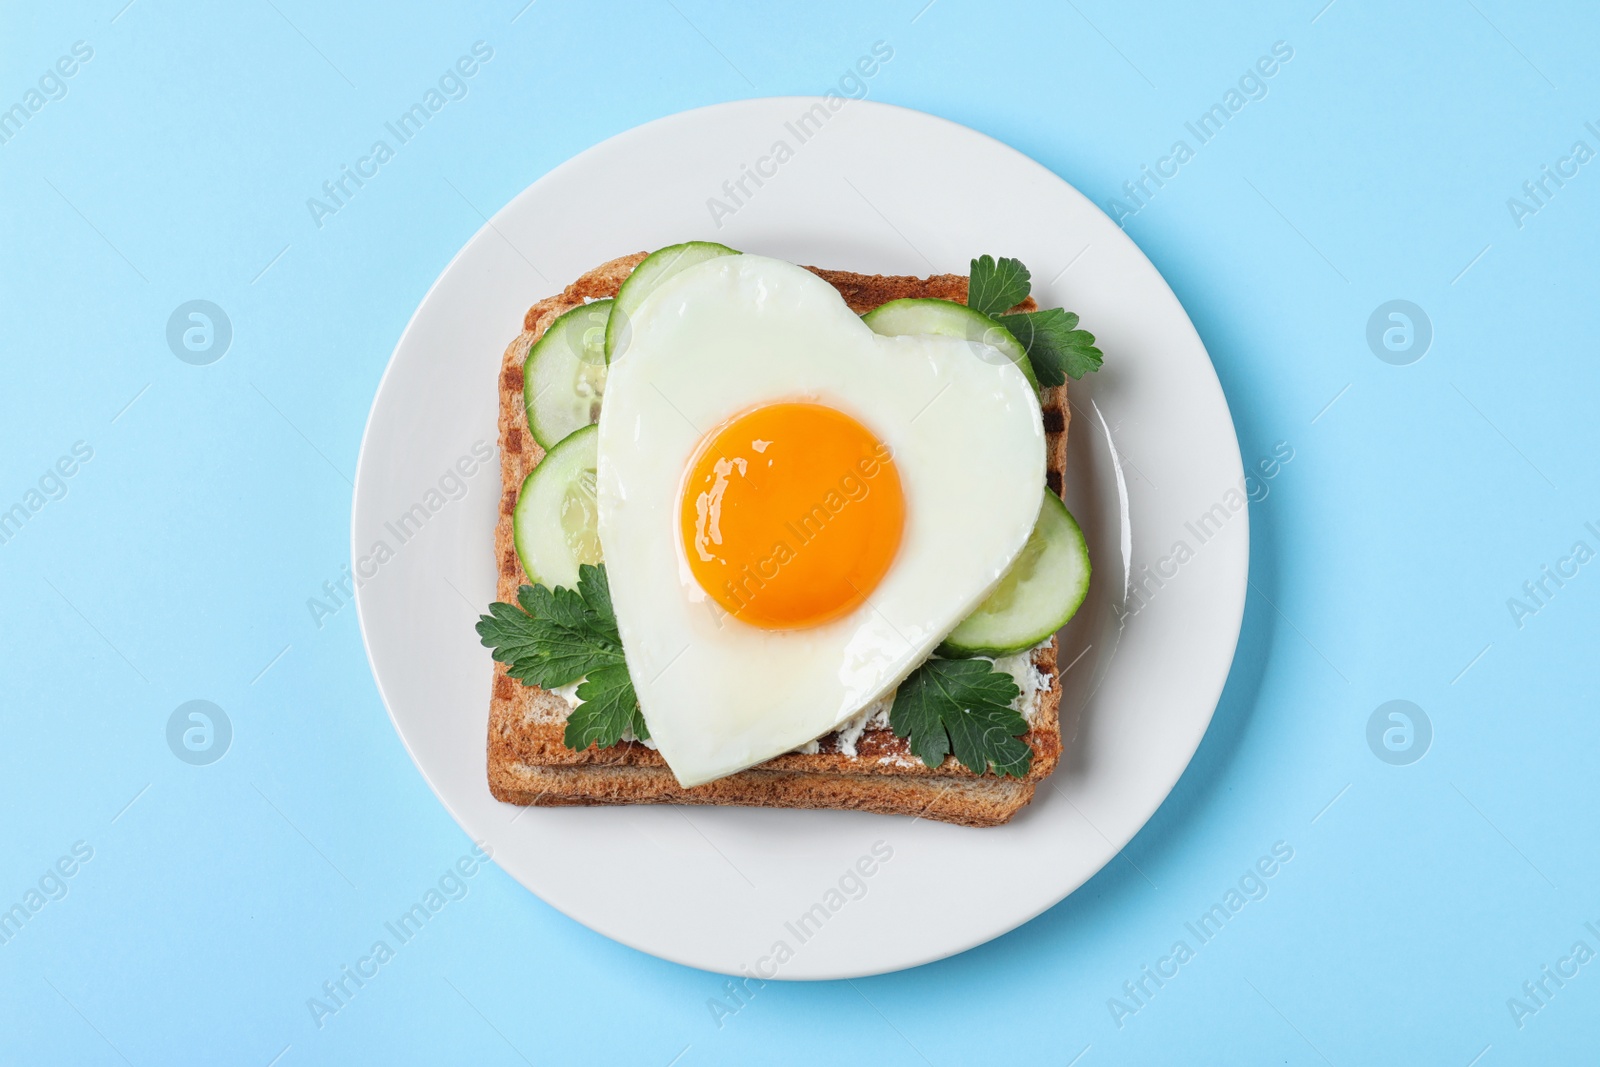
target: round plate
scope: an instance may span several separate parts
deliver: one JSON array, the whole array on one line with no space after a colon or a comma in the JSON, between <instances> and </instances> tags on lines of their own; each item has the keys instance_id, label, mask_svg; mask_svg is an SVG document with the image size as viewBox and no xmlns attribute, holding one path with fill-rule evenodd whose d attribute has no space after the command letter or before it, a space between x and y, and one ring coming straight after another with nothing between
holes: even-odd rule
<instances>
[{"instance_id":1,"label":"round plate","mask_svg":"<svg viewBox=\"0 0 1600 1067\"><path fill-rule=\"evenodd\" d=\"M653 121L588 150L528 187L467 243L426 295L397 346L373 404L359 461L351 524L361 626L377 684L410 755L454 817L510 874L554 907L603 934L648 953L709 970L797 979L853 977L903 968L963 951L1016 927L1071 893L1127 843L1169 793L1199 744L1228 673L1243 613L1248 559L1248 518L1238 446L1226 403L1204 347L1171 290L1129 238L1075 189L1033 161L976 131L922 113L875 103L780 97L718 105ZM1095 570L1091 596L1063 635L1065 753L1059 768L1010 825L984 830L865 813L664 806L523 809L495 802L486 788L485 749L491 662L473 627L494 596L493 530L500 493L498 462L483 460L496 445L497 367L528 306L609 258L696 238L793 261L867 273L962 273L979 253L1016 256L1031 268L1039 304L1077 310L1107 356L1102 371L1072 385L1068 504L1084 524Z\"/></svg>"}]
</instances>

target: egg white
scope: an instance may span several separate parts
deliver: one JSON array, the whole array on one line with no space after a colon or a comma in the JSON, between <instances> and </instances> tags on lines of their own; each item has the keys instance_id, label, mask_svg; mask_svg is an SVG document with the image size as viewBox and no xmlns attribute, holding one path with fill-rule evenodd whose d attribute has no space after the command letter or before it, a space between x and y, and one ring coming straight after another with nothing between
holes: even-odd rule
<instances>
[{"instance_id":1,"label":"egg white","mask_svg":"<svg viewBox=\"0 0 1600 1067\"><path fill-rule=\"evenodd\" d=\"M670 278L637 309L628 345L610 368L598 436L598 531L627 662L651 736L682 786L700 784L757 764L829 732L899 683L992 589L1025 544L1038 514L1045 475L1044 431L1037 394L1017 367L993 349L953 338L875 336L826 281L781 260L745 254L711 259ZM699 586L688 567L679 530L679 500L688 465L703 437L736 414L783 400L824 403L854 417L890 447L907 503L903 540L886 576L859 609L824 625L794 630L762 630L729 617Z\"/></svg>"}]
</instances>

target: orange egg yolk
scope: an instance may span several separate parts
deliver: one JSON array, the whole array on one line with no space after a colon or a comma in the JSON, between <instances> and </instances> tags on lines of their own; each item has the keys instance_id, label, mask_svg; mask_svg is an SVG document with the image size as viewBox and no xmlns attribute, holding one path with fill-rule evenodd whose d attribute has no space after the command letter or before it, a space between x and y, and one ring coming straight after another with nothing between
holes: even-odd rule
<instances>
[{"instance_id":1,"label":"orange egg yolk","mask_svg":"<svg viewBox=\"0 0 1600 1067\"><path fill-rule=\"evenodd\" d=\"M833 408L813 403L777 403L742 413L706 436L689 465L679 506L683 547L691 571L701 588L729 614L745 623L766 629L789 629L818 625L853 611L869 597L893 563L906 524L903 489L889 449L857 420Z\"/></svg>"}]
</instances>

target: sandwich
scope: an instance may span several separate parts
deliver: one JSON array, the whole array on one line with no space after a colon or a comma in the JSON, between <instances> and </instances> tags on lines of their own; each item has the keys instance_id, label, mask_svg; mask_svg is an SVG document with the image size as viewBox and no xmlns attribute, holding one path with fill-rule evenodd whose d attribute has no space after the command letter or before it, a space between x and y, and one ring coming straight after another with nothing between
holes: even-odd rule
<instances>
[{"instance_id":1,"label":"sandwich","mask_svg":"<svg viewBox=\"0 0 1600 1067\"><path fill-rule=\"evenodd\" d=\"M1037 308L1027 269L1015 259L977 258L969 275L885 276L803 267L705 241L608 261L530 308L504 355L498 382L502 493L495 536L497 599L477 627L494 660L487 745L487 784L497 800L520 805L696 804L857 810L980 826L1002 825L1026 805L1062 754L1058 632L1085 599L1091 570L1082 532L1063 504L1068 380L1098 368L1103 355L1070 311Z\"/></svg>"}]
</instances>

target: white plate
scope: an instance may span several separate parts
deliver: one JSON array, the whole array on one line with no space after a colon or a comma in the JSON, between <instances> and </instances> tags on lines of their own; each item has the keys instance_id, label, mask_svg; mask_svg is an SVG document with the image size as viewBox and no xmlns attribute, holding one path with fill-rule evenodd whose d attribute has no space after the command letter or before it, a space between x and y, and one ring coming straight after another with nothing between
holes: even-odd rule
<instances>
[{"instance_id":1,"label":"white plate","mask_svg":"<svg viewBox=\"0 0 1600 1067\"><path fill-rule=\"evenodd\" d=\"M397 346L373 404L359 462L352 523L360 618L372 668L397 730L430 785L469 834L490 845L499 865L552 906L601 933L653 955L715 971L807 979L859 976L912 966L965 950L1014 928L1074 891L1132 838L1174 786L1202 738L1229 670L1245 602L1249 534L1239 451L1226 403L1202 343L1167 284L1124 233L1070 185L1019 153L972 130L922 113L858 101L830 114L816 97L745 100L679 114L630 130L583 153L529 186L468 242L425 297ZM1060 767L1011 825L981 830L861 813L672 807L521 809L493 801L485 783L485 741L491 660L472 627L495 593L492 533L499 493L498 464L463 463L465 492L449 474L478 442L495 447L497 366L528 305L612 256L690 239L709 239L788 260L871 273L963 272L977 253L1018 256L1032 269L1041 305L1076 309L1107 355L1104 369L1072 389L1068 504L1086 525L1095 571L1092 596L1067 630L1064 725L1071 739ZM1150 566L1166 574L1130 615L1130 587ZM791 150L781 164L771 157L779 141Z\"/></svg>"}]
</instances>

